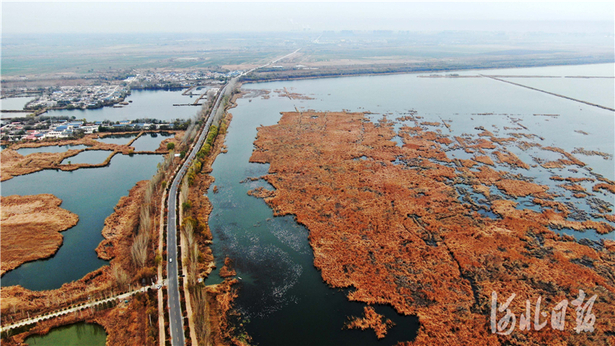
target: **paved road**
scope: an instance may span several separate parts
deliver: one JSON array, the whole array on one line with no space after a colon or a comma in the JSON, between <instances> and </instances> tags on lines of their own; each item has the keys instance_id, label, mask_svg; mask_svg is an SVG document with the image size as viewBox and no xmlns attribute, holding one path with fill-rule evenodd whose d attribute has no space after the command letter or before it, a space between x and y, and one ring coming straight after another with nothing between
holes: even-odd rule
<instances>
[{"instance_id":1,"label":"paved road","mask_svg":"<svg viewBox=\"0 0 615 346\"><path fill-rule=\"evenodd\" d=\"M169 308L170 330L172 341L172 345L184 345L183 323L181 309L178 284L177 245L176 241L177 237L176 220L176 210L177 192L179 184L184 174L180 172L173 181L169 193L168 206L167 243L167 257L169 262L167 264L167 277L169 278L168 301ZM182 166L182 171L186 168Z\"/></svg>"},{"instance_id":2,"label":"paved road","mask_svg":"<svg viewBox=\"0 0 615 346\"><path fill-rule=\"evenodd\" d=\"M179 187L183 178L206 138L209 129L228 85L227 83L219 92L214 106L211 111L194 147L190 152L174 179L169 191L168 200L167 241L167 257L168 297L169 312L171 340L173 346L184 346L185 344L182 313L181 309L178 276L177 247L177 205ZM235 80L257 69L268 66L293 54L301 49L296 49L298 50L272 61L265 65L254 68L239 75Z\"/></svg>"},{"instance_id":3,"label":"paved road","mask_svg":"<svg viewBox=\"0 0 615 346\"><path fill-rule=\"evenodd\" d=\"M206 123L201 132L196 143L176 175L169 190L168 199L167 240L167 274L169 286L168 291L168 304L170 309L169 316L170 322L169 326L173 346L182 346L185 344L183 328L183 321L180 300L178 277L177 221L177 204L179 187L183 178L206 138L208 131L226 88L226 84L219 93L215 105L208 116Z\"/></svg>"}]
</instances>

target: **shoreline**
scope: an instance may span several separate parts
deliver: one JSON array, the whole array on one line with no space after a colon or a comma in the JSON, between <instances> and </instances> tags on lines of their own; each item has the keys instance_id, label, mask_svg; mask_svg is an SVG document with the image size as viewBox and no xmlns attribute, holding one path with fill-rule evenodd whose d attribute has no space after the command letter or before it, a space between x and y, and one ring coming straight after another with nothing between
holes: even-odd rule
<instances>
[{"instance_id":1,"label":"shoreline","mask_svg":"<svg viewBox=\"0 0 615 346\"><path fill-rule=\"evenodd\" d=\"M363 72L343 74L335 74L334 69L330 74L319 76L308 76L292 75L287 77L269 78L254 80L243 79L240 81L244 84L262 83L282 81L308 80L313 79L343 78L348 77L395 75L430 73L441 73L456 72L479 71L490 70L513 69L538 68L545 67L572 66L578 66L604 64L610 64L615 63L615 61L601 61L599 62L560 64L542 64L522 66L502 66L480 67L473 66L466 68L436 69L420 69L408 71L404 71L400 70L396 71L370 72L369 71ZM296 70L280 70L280 72L291 71L291 72ZM271 72L264 72L267 73L275 73L275 71ZM467 76L459 76L463 78Z\"/></svg>"}]
</instances>

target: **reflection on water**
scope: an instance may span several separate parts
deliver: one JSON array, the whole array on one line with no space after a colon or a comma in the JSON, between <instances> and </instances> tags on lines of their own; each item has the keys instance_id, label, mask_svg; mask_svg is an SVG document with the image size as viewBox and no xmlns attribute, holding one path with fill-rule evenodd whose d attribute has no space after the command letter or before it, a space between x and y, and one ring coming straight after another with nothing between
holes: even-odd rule
<instances>
[{"instance_id":1,"label":"reflection on water","mask_svg":"<svg viewBox=\"0 0 615 346\"><path fill-rule=\"evenodd\" d=\"M146 133L142 135L130 145L135 148L135 151L154 151L159 148L161 142L165 139L171 136L171 134L166 132L162 132L158 133Z\"/></svg>"},{"instance_id":2,"label":"reflection on water","mask_svg":"<svg viewBox=\"0 0 615 346\"><path fill-rule=\"evenodd\" d=\"M129 143L131 139L137 136L137 133L129 134L131 133L127 134L118 134L108 135L103 138L100 138L96 139L97 141L109 144L113 144L122 145Z\"/></svg>"}]
</instances>

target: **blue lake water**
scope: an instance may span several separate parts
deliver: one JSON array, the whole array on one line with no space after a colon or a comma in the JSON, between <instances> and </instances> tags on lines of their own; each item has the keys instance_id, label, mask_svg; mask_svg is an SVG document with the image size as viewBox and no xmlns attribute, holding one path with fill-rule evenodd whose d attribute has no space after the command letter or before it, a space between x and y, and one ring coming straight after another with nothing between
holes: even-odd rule
<instances>
[{"instance_id":1,"label":"blue lake water","mask_svg":"<svg viewBox=\"0 0 615 346\"><path fill-rule=\"evenodd\" d=\"M96 139L97 141L109 144L113 144L122 145L129 143L133 138L137 136L137 132L133 134L126 134L108 135L103 138L100 138Z\"/></svg>"}]
</instances>

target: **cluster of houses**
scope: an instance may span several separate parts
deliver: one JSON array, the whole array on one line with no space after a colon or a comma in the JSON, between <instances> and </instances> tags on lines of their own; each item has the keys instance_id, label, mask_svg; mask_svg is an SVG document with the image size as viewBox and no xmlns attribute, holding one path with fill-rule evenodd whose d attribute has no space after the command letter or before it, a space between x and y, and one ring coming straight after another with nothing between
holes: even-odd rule
<instances>
[{"instance_id":1,"label":"cluster of houses","mask_svg":"<svg viewBox=\"0 0 615 346\"><path fill-rule=\"evenodd\" d=\"M91 123L87 123L81 120L73 120L53 123L41 122L34 126L25 124L19 121L3 120L0 129L0 136L2 140L12 141L29 140L58 139L69 138L74 137L80 134L89 134L97 132L105 132L128 131L151 130L159 129L166 130L175 128L175 123L137 123L126 120L113 123L108 121L103 122L99 121Z\"/></svg>"},{"instance_id":2,"label":"cluster of houses","mask_svg":"<svg viewBox=\"0 0 615 346\"><path fill-rule=\"evenodd\" d=\"M132 88L137 89L142 88L146 86L163 88L171 85L179 87L187 87L194 86L197 82L208 79L215 80L230 78L240 75L243 71L241 70L236 70L225 73L206 71L176 72L172 71L160 72L144 71L136 71L135 76L131 76L123 81Z\"/></svg>"},{"instance_id":3,"label":"cluster of houses","mask_svg":"<svg viewBox=\"0 0 615 346\"><path fill-rule=\"evenodd\" d=\"M53 138L67 138L72 137L77 133L90 134L98 131L100 125L94 124L87 124L82 121L66 121L62 123L54 123L50 124L48 129L40 129L40 126L36 126L38 129L27 129L32 127L18 121L16 122L2 120L3 124L0 128L1 135L3 140L16 141L24 139L27 140L39 140Z\"/></svg>"},{"instance_id":4,"label":"cluster of houses","mask_svg":"<svg viewBox=\"0 0 615 346\"><path fill-rule=\"evenodd\" d=\"M82 87L78 86L72 87L61 87L56 90L46 91L37 99L32 101L26 105L25 109L50 108L69 108L88 109L99 108L108 105L114 104L122 101L129 92L127 88L117 85L110 86L106 85L104 86L92 86Z\"/></svg>"}]
</instances>

